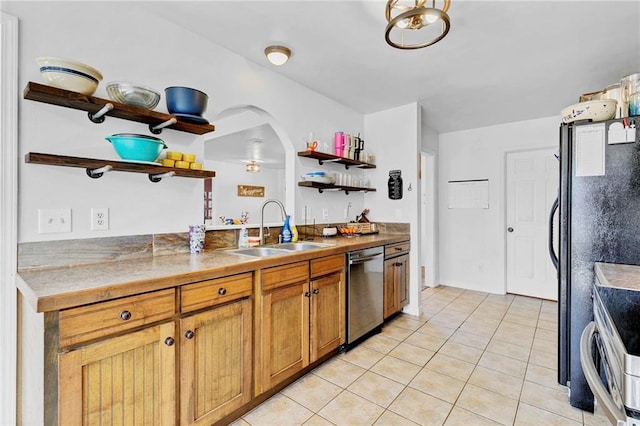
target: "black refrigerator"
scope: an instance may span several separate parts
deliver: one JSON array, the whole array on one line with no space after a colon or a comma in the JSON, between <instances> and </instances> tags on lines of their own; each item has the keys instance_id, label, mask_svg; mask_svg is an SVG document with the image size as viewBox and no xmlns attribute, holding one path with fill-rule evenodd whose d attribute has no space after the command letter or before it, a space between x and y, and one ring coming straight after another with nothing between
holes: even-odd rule
<instances>
[{"instance_id":1,"label":"black refrigerator","mask_svg":"<svg viewBox=\"0 0 640 426\"><path fill-rule=\"evenodd\" d=\"M558 383L569 387L569 401L572 406L587 411L593 411L593 396L584 376L580 363L580 339L582 331L593 318L592 289L595 277L594 262L603 262L640 265L640 152L638 138L640 131L630 130L634 127L640 128L640 116L595 123L589 122L578 122L561 125L559 150L560 178L557 207L559 215L559 234L558 255L553 254L553 243L549 247L552 257L557 259L559 289L558 298ZM550 233L553 234L554 210L550 215Z\"/></svg>"}]
</instances>

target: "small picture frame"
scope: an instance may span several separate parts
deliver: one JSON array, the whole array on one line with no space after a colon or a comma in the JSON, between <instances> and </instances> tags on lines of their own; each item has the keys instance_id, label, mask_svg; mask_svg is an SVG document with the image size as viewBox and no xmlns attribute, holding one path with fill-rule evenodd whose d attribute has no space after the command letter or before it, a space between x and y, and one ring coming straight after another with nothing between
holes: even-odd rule
<instances>
[{"instance_id":1,"label":"small picture frame","mask_svg":"<svg viewBox=\"0 0 640 426\"><path fill-rule=\"evenodd\" d=\"M237 196L242 197L264 197L264 192L265 188L264 186L244 185L237 185Z\"/></svg>"}]
</instances>

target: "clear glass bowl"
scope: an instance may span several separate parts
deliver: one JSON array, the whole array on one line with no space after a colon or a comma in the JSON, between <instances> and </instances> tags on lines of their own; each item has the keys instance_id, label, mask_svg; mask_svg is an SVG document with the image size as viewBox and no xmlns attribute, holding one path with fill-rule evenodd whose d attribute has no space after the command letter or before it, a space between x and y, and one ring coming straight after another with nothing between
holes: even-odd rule
<instances>
[{"instance_id":1,"label":"clear glass bowl","mask_svg":"<svg viewBox=\"0 0 640 426\"><path fill-rule=\"evenodd\" d=\"M112 82L107 85L106 89L107 93L111 99L117 102L149 109L155 108L158 104L160 100L160 93L151 88L127 82Z\"/></svg>"}]
</instances>

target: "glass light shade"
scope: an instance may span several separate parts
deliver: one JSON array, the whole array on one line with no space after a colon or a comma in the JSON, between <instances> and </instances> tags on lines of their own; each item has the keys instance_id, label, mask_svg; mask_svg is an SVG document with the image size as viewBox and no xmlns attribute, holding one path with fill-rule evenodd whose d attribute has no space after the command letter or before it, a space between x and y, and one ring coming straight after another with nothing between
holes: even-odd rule
<instances>
[{"instance_id":1,"label":"glass light shade","mask_svg":"<svg viewBox=\"0 0 640 426\"><path fill-rule=\"evenodd\" d=\"M435 22L439 19L439 16L435 15L431 13L426 13L422 15L424 20L427 24L431 24Z\"/></svg>"},{"instance_id":2,"label":"glass light shade","mask_svg":"<svg viewBox=\"0 0 640 426\"><path fill-rule=\"evenodd\" d=\"M256 172L260 172L260 166L258 162L253 160L247 164L246 167L246 172L250 172L251 173Z\"/></svg>"},{"instance_id":3,"label":"glass light shade","mask_svg":"<svg viewBox=\"0 0 640 426\"><path fill-rule=\"evenodd\" d=\"M286 47L282 46L270 46L265 49L265 54L269 62L276 66L280 66L287 62L291 54L291 50Z\"/></svg>"}]
</instances>

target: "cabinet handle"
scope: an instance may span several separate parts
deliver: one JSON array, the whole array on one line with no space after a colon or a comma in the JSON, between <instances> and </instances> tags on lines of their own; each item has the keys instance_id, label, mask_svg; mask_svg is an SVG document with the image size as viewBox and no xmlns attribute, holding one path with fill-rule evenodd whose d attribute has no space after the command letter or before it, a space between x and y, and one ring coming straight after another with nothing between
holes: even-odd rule
<instances>
[{"instance_id":1,"label":"cabinet handle","mask_svg":"<svg viewBox=\"0 0 640 426\"><path fill-rule=\"evenodd\" d=\"M164 343L168 346L172 346L175 342L175 340L171 337L167 337L164 341Z\"/></svg>"},{"instance_id":2,"label":"cabinet handle","mask_svg":"<svg viewBox=\"0 0 640 426\"><path fill-rule=\"evenodd\" d=\"M403 266L403 262L397 262L393 265L399 267Z\"/></svg>"},{"instance_id":3,"label":"cabinet handle","mask_svg":"<svg viewBox=\"0 0 640 426\"><path fill-rule=\"evenodd\" d=\"M195 333L193 331L189 330L187 331L186 331L184 336L188 339L192 339L195 335Z\"/></svg>"},{"instance_id":4,"label":"cabinet handle","mask_svg":"<svg viewBox=\"0 0 640 426\"><path fill-rule=\"evenodd\" d=\"M227 292L228 291L224 288L219 288L218 290L218 294L221 295L225 295Z\"/></svg>"},{"instance_id":5,"label":"cabinet handle","mask_svg":"<svg viewBox=\"0 0 640 426\"><path fill-rule=\"evenodd\" d=\"M306 292L305 291L304 296L309 298L310 296L311 298L311 294L310 292Z\"/></svg>"},{"instance_id":6,"label":"cabinet handle","mask_svg":"<svg viewBox=\"0 0 640 426\"><path fill-rule=\"evenodd\" d=\"M318 294L319 293L319 289L314 289L313 292L313 294Z\"/></svg>"},{"instance_id":7,"label":"cabinet handle","mask_svg":"<svg viewBox=\"0 0 640 426\"><path fill-rule=\"evenodd\" d=\"M395 251L401 251L404 249L401 247L395 247L395 249L394 247Z\"/></svg>"},{"instance_id":8,"label":"cabinet handle","mask_svg":"<svg viewBox=\"0 0 640 426\"><path fill-rule=\"evenodd\" d=\"M122 320L126 321L130 319L132 315L129 310L124 310L126 311L122 311L119 316Z\"/></svg>"}]
</instances>

